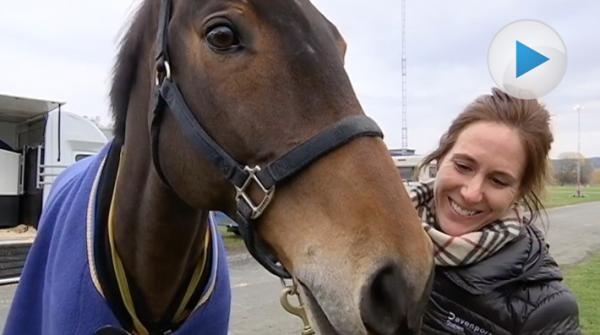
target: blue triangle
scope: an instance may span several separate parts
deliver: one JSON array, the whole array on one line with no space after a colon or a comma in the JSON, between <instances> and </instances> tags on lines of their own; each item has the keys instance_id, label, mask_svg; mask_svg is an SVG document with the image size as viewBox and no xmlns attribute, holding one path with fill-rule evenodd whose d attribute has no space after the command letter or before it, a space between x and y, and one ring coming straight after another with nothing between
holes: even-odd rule
<instances>
[{"instance_id":1,"label":"blue triangle","mask_svg":"<svg viewBox=\"0 0 600 335\"><path fill-rule=\"evenodd\" d=\"M518 78L524 74L530 71L549 60L549 58L532 49L526 45L517 40L516 43L516 77Z\"/></svg>"}]
</instances>

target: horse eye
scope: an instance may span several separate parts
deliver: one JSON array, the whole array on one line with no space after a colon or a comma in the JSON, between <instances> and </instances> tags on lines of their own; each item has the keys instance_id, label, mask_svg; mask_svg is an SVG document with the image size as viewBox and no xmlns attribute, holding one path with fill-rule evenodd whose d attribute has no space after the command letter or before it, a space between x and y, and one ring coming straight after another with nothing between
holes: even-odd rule
<instances>
[{"instance_id":1,"label":"horse eye","mask_svg":"<svg viewBox=\"0 0 600 335\"><path fill-rule=\"evenodd\" d=\"M226 25L217 25L210 28L209 29L206 35L206 39L210 46L217 51L228 51L239 46L240 42L238 37L236 33L230 26Z\"/></svg>"}]
</instances>

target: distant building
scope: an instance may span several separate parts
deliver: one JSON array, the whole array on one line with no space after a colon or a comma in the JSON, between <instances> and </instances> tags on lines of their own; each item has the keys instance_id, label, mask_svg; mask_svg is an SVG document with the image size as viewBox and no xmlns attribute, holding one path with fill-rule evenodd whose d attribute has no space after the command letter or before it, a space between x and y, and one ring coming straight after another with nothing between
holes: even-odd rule
<instances>
[{"instance_id":1,"label":"distant building","mask_svg":"<svg viewBox=\"0 0 600 335\"><path fill-rule=\"evenodd\" d=\"M411 156L415 155L415 150L413 149L404 148L400 149L390 149L389 151L392 156Z\"/></svg>"},{"instance_id":2,"label":"distant building","mask_svg":"<svg viewBox=\"0 0 600 335\"><path fill-rule=\"evenodd\" d=\"M392 149L390 152L395 165L404 181L408 183L416 181L425 181L436 177L437 169L437 165L434 163L427 164L420 172L418 176L416 176L416 171L419 166L425 157L424 155L415 155L415 150L409 149Z\"/></svg>"}]
</instances>

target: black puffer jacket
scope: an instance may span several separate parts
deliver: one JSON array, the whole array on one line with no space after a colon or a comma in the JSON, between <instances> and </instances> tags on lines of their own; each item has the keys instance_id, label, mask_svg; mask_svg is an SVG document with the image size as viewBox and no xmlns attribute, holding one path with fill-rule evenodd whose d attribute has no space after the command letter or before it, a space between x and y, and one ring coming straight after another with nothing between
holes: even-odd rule
<instances>
[{"instance_id":1,"label":"black puffer jacket","mask_svg":"<svg viewBox=\"0 0 600 335\"><path fill-rule=\"evenodd\" d=\"M561 282L562 277L556 263L549 254L541 232L535 227L527 225L519 237L492 256L478 263L464 267L436 267L434 286L424 319L423 334L475 334L479 335L538 334L581 334L578 319L578 307L572 292Z\"/></svg>"}]
</instances>

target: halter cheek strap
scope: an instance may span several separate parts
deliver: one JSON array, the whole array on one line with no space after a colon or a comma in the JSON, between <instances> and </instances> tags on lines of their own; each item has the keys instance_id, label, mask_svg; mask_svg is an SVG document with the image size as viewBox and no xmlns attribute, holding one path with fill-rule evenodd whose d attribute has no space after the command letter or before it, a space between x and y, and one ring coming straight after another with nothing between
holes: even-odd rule
<instances>
[{"instance_id":1,"label":"halter cheek strap","mask_svg":"<svg viewBox=\"0 0 600 335\"><path fill-rule=\"evenodd\" d=\"M291 277L285 268L280 264L266 245L256 234L254 224L269 204L274 195L276 185L281 184L316 160L324 155L358 137L384 137L381 131L373 120L363 115L357 115L346 117L303 143L293 148L281 157L265 166L250 166L240 164L209 136L189 108L177 84L171 77L168 53L167 35L170 16L171 0L162 0L161 5L159 27L157 36L155 104L151 126L153 164L159 176L167 186L172 187L165 176L160 163L158 146L161 121L166 110L170 111L175 118L181 131L195 149L212 163L236 189L236 201L237 211L235 220L238 224L248 250L259 263L272 273L283 278ZM247 193L248 188L253 184L263 191L263 197L255 204Z\"/></svg>"}]
</instances>

